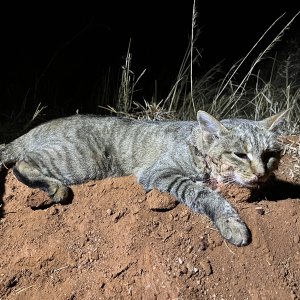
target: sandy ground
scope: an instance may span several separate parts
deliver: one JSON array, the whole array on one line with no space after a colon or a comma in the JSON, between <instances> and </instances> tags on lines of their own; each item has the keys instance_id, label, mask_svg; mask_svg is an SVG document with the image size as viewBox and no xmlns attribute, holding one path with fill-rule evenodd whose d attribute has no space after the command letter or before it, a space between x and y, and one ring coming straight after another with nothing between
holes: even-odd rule
<instances>
[{"instance_id":1,"label":"sandy ground","mask_svg":"<svg viewBox=\"0 0 300 300\"><path fill-rule=\"evenodd\" d=\"M1 183L0 240L0 299L28 299L32 300L73 299L216 299L300 299L300 188L297 184L299 171L298 157L299 149L299 137L287 140L289 152L285 155L275 179L263 190L254 192L235 186L219 187L220 191L232 202L248 225L252 233L252 241L250 245L240 248L230 245L223 240L207 217L193 213L185 206L177 203L170 196L154 191L146 194L134 177L128 177L102 180L72 187L74 195L72 202L64 205L40 206L48 201L47 195L40 191L27 188L16 180L10 171L2 173Z\"/></svg>"}]
</instances>

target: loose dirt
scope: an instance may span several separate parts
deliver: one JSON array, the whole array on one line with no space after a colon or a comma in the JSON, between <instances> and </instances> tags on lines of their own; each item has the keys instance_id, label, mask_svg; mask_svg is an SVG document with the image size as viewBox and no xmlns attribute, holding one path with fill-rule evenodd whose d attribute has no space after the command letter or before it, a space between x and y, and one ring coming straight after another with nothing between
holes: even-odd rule
<instances>
[{"instance_id":1,"label":"loose dirt","mask_svg":"<svg viewBox=\"0 0 300 300\"><path fill-rule=\"evenodd\" d=\"M1 187L2 206L0 216L0 299L60 300L109 299L253 299L300 299L300 196L298 155L299 151L299 137L290 137L284 141L289 146L274 180L264 189L254 192L235 186L217 187L238 210L252 232L252 241L250 245L239 248L225 242L207 217L195 213L169 196L155 191L146 194L134 177L127 177L101 180L71 187L74 195L71 203L48 205L48 196L41 191L28 188L16 180L10 170L2 176Z\"/></svg>"}]
</instances>

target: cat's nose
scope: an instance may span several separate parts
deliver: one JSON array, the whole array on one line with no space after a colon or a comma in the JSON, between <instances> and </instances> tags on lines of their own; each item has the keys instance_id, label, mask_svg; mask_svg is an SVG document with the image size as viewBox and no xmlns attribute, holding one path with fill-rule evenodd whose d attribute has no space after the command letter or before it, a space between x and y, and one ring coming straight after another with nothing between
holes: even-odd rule
<instances>
[{"instance_id":1,"label":"cat's nose","mask_svg":"<svg viewBox=\"0 0 300 300\"><path fill-rule=\"evenodd\" d=\"M265 173L263 172L256 172L254 175L254 176L256 180L257 182L258 180L258 182L262 180L263 181L264 181Z\"/></svg>"},{"instance_id":2,"label":"cat's nose","mask_svg":"<svg viewBox=\"0 0 300 300\"><path fill-rule=\"evenodd\" d=\"M255 175L257 178L258 179L262 178L265 174L263 173L265 172L257 172Z\"/></svg>"}]
</instances>

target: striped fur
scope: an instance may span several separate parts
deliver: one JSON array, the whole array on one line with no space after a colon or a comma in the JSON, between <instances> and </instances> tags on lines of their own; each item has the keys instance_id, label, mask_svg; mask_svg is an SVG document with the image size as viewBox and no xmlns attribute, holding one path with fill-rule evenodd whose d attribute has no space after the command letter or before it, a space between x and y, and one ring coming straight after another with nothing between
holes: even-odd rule
<instances>
[{"instance_id":1,"label":"striped fur","mask_svg":"<svg viewBox=\"0 0 300 300\"><path fill-rule=\"evenodd\" d=\"M0 145L0 166L14 164L14 173L19 180L31 187L44 189L56 203L62 201L67 197L69 185L82 183L94 179L100 179L113 176L135 175L146 191L156 188L161 191L168 192L196 212L208 215L219 229L222 236L232 243L239 246L248 244L250 240L250 232L233 207L215 191L209 188L206 183L213 180L219 182L236 182L245 186L256 187L266 181L278 165L281 150L277 141L277 131L284 112L259 122L235 119L219 121L203 111L199 111L197 116L198 122L176 121L140 121L121 118L78 115L51 121L35 128L7 145Z\"/></svg>"}]
</instances>

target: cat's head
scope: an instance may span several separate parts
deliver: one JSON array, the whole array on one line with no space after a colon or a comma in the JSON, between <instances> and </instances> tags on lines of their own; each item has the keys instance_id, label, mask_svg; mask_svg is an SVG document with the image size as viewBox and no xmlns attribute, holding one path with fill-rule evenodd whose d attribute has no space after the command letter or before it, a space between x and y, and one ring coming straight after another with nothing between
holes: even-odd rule
<instances>
[{"instance_id":1,"label":"cat's head","mask_svg":"<svg viewBox=\"0 0 300 300\"><path fill-rule=\"evenodd\" d=\"M208 165L211 170L211 177L215 179L219 182L234 182L252 188L256 187L267 181L273 171L277 169L281 155L281 148L277 139L282 123L286 111L280 113L259 121L253 121L242 119L230 119L219 121L204 111L198 111L197 118L200 126L194 140L199 151L203 153Z\"/></svg>"}]
</instances>

